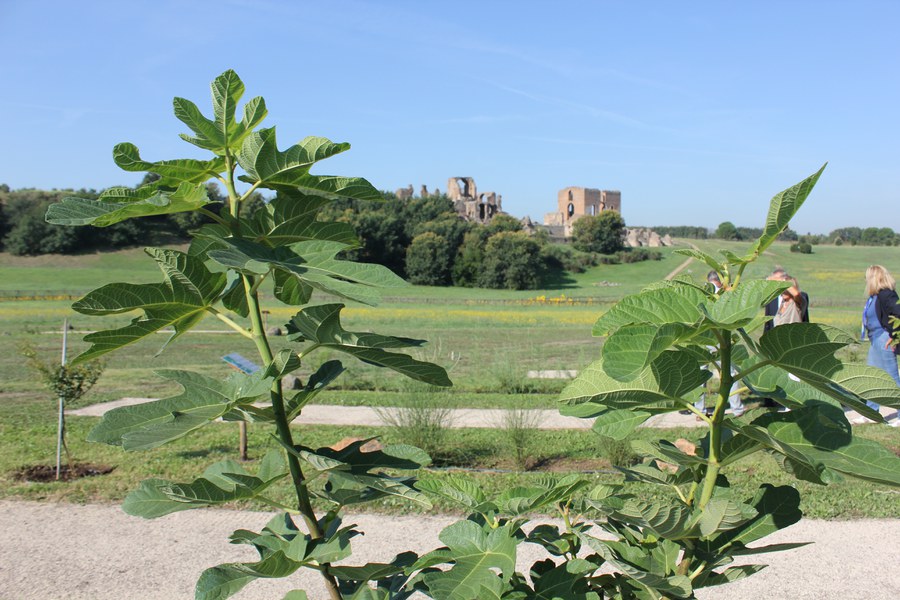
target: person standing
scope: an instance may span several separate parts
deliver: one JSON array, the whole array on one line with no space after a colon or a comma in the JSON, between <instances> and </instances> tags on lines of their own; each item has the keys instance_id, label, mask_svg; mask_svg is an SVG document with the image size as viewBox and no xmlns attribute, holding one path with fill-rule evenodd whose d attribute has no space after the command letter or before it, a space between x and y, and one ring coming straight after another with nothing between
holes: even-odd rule
<instances>
[{"instance_id":1,"label":"person standing","mask_svg":"<svg viewBox=\"0 0 900 600\"><path fill-rule=\"evenodd\" d=\"M783 296L778 296L766 305L764 315L774 317L778 314L781 305ZM806 292L800 291L800 296L802 297L803 307L801 315L801 322L809 322L809 297ZM786 281L790 278L782 267L776 267L767 279L769 280ZM764 326L764 332L767 332L775 326L774 318L766 322Z\"/></svg>"},{"instance_id":2,"label":"person standing","mask_svg":"<svg viewBox=\"0 0 900 600\"><path fill-rule=\"evenodd\" d=\"M793 284L783 292L780 297L780 302L772 322L775 327L787 324L803 322L803 316L807 312L807 299L800 290L797 279L785 274L784 281L789 281Z\"/></svg>"},{"instance_id":3,"label":"person standing","mask_svg":"<svg viewBox=\"0 0 900 600\"><path fill-rule=\"evenodd\" d=\"M887 269L880 265L872 265L866 269L866 293L867 299L863 313L861 338L868 336L870 343L867 360L867 364L887 372L900 387L900 378L896 354L900 351L900 347L891 348L891 341L894 329L890 321L891 316L900 318L900 307L896 290L896 282ZM851 421L856 424L872 422L864 417L859 417ZM894 428L900 426L900 410L891 424ZM878 404L868 400L868 405L876 411L880 408Z\"/></svg>"},{"instance_id":4,"label":"person standing","mask_svg":"<svg viewBox=\"0 0 900 600\"><path fill-rule=\"evenodd\" d=\"M776 326L790 323L809 322L808 308L809 300L808 295L800 290L797 280L789 275L782 268L777 267L767 279L778 281L790 281L793 285L765 306L765 315L773 317L764 324L764 334ZM766 408L774 408L781 412L788 411L786 407L780 406L774 399L766 397L762 399L762 406Z\"/></svg>"}]
</instances>

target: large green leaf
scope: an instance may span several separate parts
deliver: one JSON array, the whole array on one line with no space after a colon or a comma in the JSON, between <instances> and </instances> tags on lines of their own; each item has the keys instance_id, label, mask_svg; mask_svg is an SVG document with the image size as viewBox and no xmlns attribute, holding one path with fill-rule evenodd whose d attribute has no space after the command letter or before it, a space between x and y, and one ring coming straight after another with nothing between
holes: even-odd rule
<instances>
[{"instance_id":1,"label":"large green leaf","mask_svg":"<svg viewBox=\"0 0 900 600\"><path fill-rule=\"evenodd\" d=\"M237 238L221 240L224 249L209 250L208 256L221 265L236 269L247 274L262 275L272 270L281 271L307 285L325 292L372 305L376 304L379 297L374 287L400 287L408 284L388 269L380 265L337 260L335 255L350 247L343 243L328 241L310 241L300 242L287 247L270 248L261 244Z\"/></svg>"},{"instance_id":2,"label":"large green leaf","mask_svg":"<svg viewBox=\"0 0 900 600\"><path fill-rule=\"evenodd\" d=\"M270 486L289 474L279 451L270 451L260 463L259 476L253 476L240 464L232 460L221 461L212 465L205 470L202 476L191 483L174 483L157 479L144 480L138 489L131 492L127 495L123 504L123 510L130 515L146 518L155 518L175 512L259 497Z\"/></svg>"},{"instance_id":3,"label":"large green leaf","mask_svg":"<svg viewBox=\"0 0 900 600\"><path fill-rule=\"evenodd\" d=\"M197 582L195 599L214 600L228 598L252 580L259 578L284 578L306 565L317 567L322 564L342 560L351 554L350 539L359 534L352 526L341 528L339 519L326 531L322 539L315 539L299 530L288 514L282 514L274 517L260 533L240 529L231 536L232 543L253 545L260 554L260 560L253 563L227 563L206 570Z\"/></svg>"},{"instance_id":4,"label":"large green leaf","mask_svg":"<svg viewBox=\"0 0 900 600\"><path fill-rule=\"evenodd\" d=\"M691 580L685 576L664 577L634 566L619 556L611 547L613 543L604 541L585 534L580 535L586 545L595 551L611 566L628 578L634 580L639 586L648 588L657 592L657 597L661 594L676 598L690 598L692 591Z\"/></svg>"},{"instance_id":5,"label":"large green leaf","mask_svg":"<svg viewBox=\"0 0 900 600\"><path fill-rule=\"evenodd\" d=\"M81 314L94 315L117 314L139 309L144 311L144 316L136 318L127 326L116 329L101 331L87 335L84 339L92 344L90 348L75 359L74 363L83 362L141 340L166 327L173 327L174 331L162 348L198 323L216 301L226 285L225 274L212 274L200 260L179 251L149 248L145 251L155 259L165 277L164 283L148 284L113 283L99 288L73 304L73 309Z\"/></svg>"},{"instance_id":6,"label":"large green leaf","mask_svg":"<svg viewBox=\"0 0 900 600\"><path fill-rule=\"evenodd\" d=\"M698 288L686 284L653 289L625 297L606 313L594 324L592 331L593 336L601 336L626 325L640 323L647 323L660 325L670 323L696 324L702 316L698 307L706 301L706 294Z\"/></svg>"},{"instance_id":7,"label":"large green leaf","mask_svg":"<svg viewBox=\"0 0 900 600\"><path fill-rule=\"evenodd\" d=\"M581 559L568 560L558 565L548 559L536 563L531 567L530 576L534 589L526 591L527 598L534 600L601 600L601 596L589 588L589 574L596 570L596 565Z\"/></svg>"},{"instance_id":8,"label":"large green leaf","mask_svg":"<svg viewBox=\"0 0 900 600\"><path fill-rule=\"evenodd\" d=\"M336 222L325 222L317 220L318 213L324 205L329 204L331 200L317 196L309 196L292 189L279 188L277 197L254 215L254 221L251 225L257 241L264 241L269 245L275 247L310 240L323 240L339 242L352 246L358 245L359 241L356 231L350 223Z\"/></svg>"},{"instance_id":9,"label":"large green leaf","mask_svg":"<svg viewBox=\"0 0 900 600\"><path fill-rule=\"evenodd\" d=\"M220 156L225 156L227 150L236 153L240 148L245 138L265 117L267 113L264 101L261 97L253 98L244 105L242 122L237 123L235 119L236 107L245 90L243 83L234 71L228 70L215 79L211 85L214 116L214 120L206 119L193 102L176 97L173 102L175 116L193 130L195 136L181 134L181 138L197 146L211 151Z\"/></svg>"},{"instance_id":10,"label":"large green leaf","mask_svg":"<svg viewBox=\"0 0 900 600\"><path fill-rule=\"evenodd\" d=\"M180 159L160 161L155 163L142 160L138 148L132 143L120 143L115 146L113 152L114 161L121 169L131 172L150 172L160 175L160 179L153 184L158 186L173 187L179 186L184 183L193 184L204 184L211 179L215 178L226 169L225 158L219 157L206 161L191 159Z\"/></svg>"},{"instance_id":11,"label":"large green leaf","mask_svg":"<svg viewBox=\"0 0 900 600\"><path fill-rule=\"evenodd\" d=\"M867 406L866 401L872 401L878 404L900 408L900 389L889 375L880 369L861 365L845 364L833 356L835 351L855 341L851 336L836 328L824 325L808 323L796 323L773 328L761 337L760 344L761 354L772 363L788 371L813 387L872 419L883 420L880 414Z\"/></svg>"},{"instance_id":12,"label":"large green leaf","mask_svg":"<svg viewBox=\"0 0 900 600\"><path fill-rule=\"evenodd\" d=\"M132 218L193 211L209 203L205 184L182 183L173 191L160 191L156 184L135 189L131 188L117 187L106 189L97 200L74 197L65 197L60 202L50 205L46 214L46 221L53 224L74 226L85 225L104 227Z\"/></svg>"},{"instance_id":13,"label":"large green leaf","mask_svg":"<svg viewBox=\"0 0 900 600\"><path fill-rule=\"evenodd\" d=\"M634 410L610 410L604 412L597 416L591 428L599 435L620 441L625 439L630 435L643 423L651 416L649 412Z\"/></svg>"},{"instance_id":14,"label":"large green leaf","mask_svg":"<svg viewBox=\"0 0 900 600\"><path fill-rule=\"evenodd\" d=\"M300 177L308 173L313 164L350 149L349 143L333 143L325 138L309 136L282 152L277 149L275 127L255 131L246 138L238 155L238 160L250 179L264 183L270 186L281 185L287 187Z\"/></svg>"},{"instance_id":15,"label":"large green leaf","mask_svg":"<svg viewBox=\"0 0 900 600\"><path fill-rule=\"evenodd\" d=\"M712 498L703 509L696 512L697 523L702 537L709 537L718 532L732 530L746 523L758 515L757 511L752 507L741 502L737 502L724 498Z\"/></svg>"},{"instance_id":16,"label":"large green leaf","mask_svg":"<svg viewBox=\"0 0 900 600\"><path fill-rule=\"evenodd\" d=\"M505 490L497 497L496 502L502 512L512 515L520 515L532 513L543 508L567 502L575 496L577 492L591 484L577 475L570 475L559 479L552 477L545 477L538 480L528 487L516 487Z\"/></svg>"},{"instance_id":17,"label":"large green leaf","mask_svg":"<svg viewBox=\"0 0 900 600\"><path fill-rule=\"evenodd\" d=\"M497 510L496 504L489 501L480 485L472 479L451 474L444 478L423 480L416 482L416 487L424 492L435 495L455 503L465 509L466 511L484 513Z\"/></svg>"},{"instance_id":18,"label":"large green leaf","mask_svg":"<svg viewBox=\"0 0 900 600\"><path fill-rule=\"evenodd\" d=\"M788 225L790 221L800 208L812 190L827 165L827 162L814 174L795 185L775 195L771 201L763 232L746 256L742 258L740 262L751 262L757 258L769 247Z\"/></svg>"},{"instance_id":19,"label":"large green leaf","mask_svg":"<svg viewBox=\"0 0 900 600\"><path fill-rule=\"evenodd\" d=\"M344 329L340 322L340 311L344 308L344 304L327 304L307 307L294 316L287 326L290 339L296 341L308 341L320 346L347 353L367 363L388 368L416 380L439 386L451 386L452 384L443 368L431 363L419 361L405 354L387 351L387 349L421 346L425 341L361 332L351 332Z\"/></svg>"},{"instance_id":20,"label":"large green leaf","mask_svg":"<svg viewBox=\"0 0 900 600\"><path fill-rule=\"evenodd\" d=\"M144 450L156 447L185 435L223 416L237 403L250 401L266 393L271 385L272 379L264 377L263 371L250 376L240 373L234 373L224 382L196 373L184 371L167 370L157 372L163 377L181 385L184 391L180 395L152 402L117 408L106 413L101 421L93 428L88 436L89 441L123 446L124 450Z\"/></svg>"},{"instance_id":21,"label":"large green leaf","mask_svg":"<svg viewBox=\"0 0 900 600\"><path fill-rule=\"evenodd\" d=\"M740 548L798 522L803 517L799 507L800 503L799 491L790 486L782 486L776 487L769 484L763 484L748 504L756 510L757 515L738 527L725 532L717 536L711 541L702 543L703 548L708 551L719 552L727 547L734 548Z\"/></svg>"},{"instance_id":22,"label":"large green leaf","mask_svg":"<svg viewBox=\"0 0 900 600\"><path fill-rule=\"evenodd\" d=\"M416 470L431 463L430 457L421 449L403 444L389 445L379 450L363 451L362 447L374 438L355 441L339 451L326 447L313 450L302 446L289 451L318 471L328 473L328 479L324 491L318 494L341 505L353 504L372 500L382 496L398 496L431 507L429 499L413 486L414 479L404 476L396 477L376 470L381 469L404 470Z\"/></svg>"},{"instance_id":23,"label":"large green leaf","mask_svg":"<svg viewBox=\"0 0 900 600\"><path fill-rule=\"evenodd\" d=\"M714 301L710 300L705 303L704 310L708 319L716 328L735 329L749 325L759 315L760 309L781 293L789 285L784 281L752 280L742 283L732 290L727 290L718 295Z\"/></svg>"},{"instance_id":24,"label":"large green leaf","mask_svg":"<svg viewBox=\"0 0 900 600\"><path fill-rule=\"evenodd\" d=\"M812 402L802 409L783 414L766 414L754 420L753 424L764 427L771 436L806 456L810 462L819 463L831 470L853 477L887 485L900 486L900 457L874 441L852 435L852 430L841 409L828 404Z\"/></svg>"},{"instance_id":25,"label":"large green leaf","mask_svg":"<svg viewBox=\"0 0 900 600\"><path fill-rule=\"evenodd\" d=\"M471 521L460 521L450 525L440 533L439 538L446 546L446 550L440 555L445 561L454 564L449 570L428 572L422 577L432 597L448 600L470 600L484 597L483 589L492 590L495 586L498 578L502 581L508 581L513 574L515 569L517 541L509 526L493 528L486 526L482 527ZM427 561L429 554L420 558Z\"/></svg>"},{"instance_id":26,"label":"large green leaf","mask_svg":"<svg viewBox=\"0 0 900 600\"><path fill-rule=\"evenodd\" d=\"M303 194L328 198L348 198L360 200L383 201L383 196L366 179L313 175L308 172L314 163L350 149L349 143L333 143L325 138L308 137L283 152L278 150L274 127L253 132L245 139L237 159L247 173L239 178L243 181L271 188L294 188Z\"/></svg>"},{"instance_id":27,"label":"large green leaf","mask_svg":"<svg viewBox=\"0 0 900 600\"><path fill-rule=\"evenodd\" d=\"M634 378L624 382L616 380L606 372L604 362L602 358L589 366L572 382L562 391L559 399L562 404L575 405L591 402L615 409L631 409L641 407L648 407L666 400L675 400L702 385L710 376L709 371L699 369L699 364L693 355L685 351L667 351L658 357Z\"/></svg>"},{"instance_id":28,"label":"large green leaf","mask_svg":"<svg viewBox=\"0 0 900 600\"><path fill-rule=\"evenodd\" d=\"M694 327L681 323L668 323L663 325L635 324L622 326L609 336L602 348L602 356L606 373L618 381L627 381L642 371L659 356L675 344L691 337L695 331Z\"/></svg>"}]
</instances>

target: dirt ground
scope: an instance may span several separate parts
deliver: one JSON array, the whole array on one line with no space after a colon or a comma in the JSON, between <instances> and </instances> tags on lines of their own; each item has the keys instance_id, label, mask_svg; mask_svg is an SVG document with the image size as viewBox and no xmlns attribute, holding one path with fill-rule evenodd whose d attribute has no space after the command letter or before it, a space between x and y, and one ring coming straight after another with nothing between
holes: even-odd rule
<instances>
[{"instance_id":1,"label":"dirt ground","mask_svg":"<svg viewBox=\"0 0 900 600\"><path fill-rule=\"evenodd\" d=\"M116 506L0 501L0 597L4 600L139 600L192 599L195 580L204 569L223 562L255 560L255 553L251 547L230 545L226 540L233 530L243 528L259 531L272 515L264 513L217 510L198 510L176 513L153 521L127 516ZM760 555L755 561L772 565L757 575L734 584L697 592L703 600L743 600L762 597L771 600L889 600L900 598L900 519L847 521L803 521L766 539L766 543L808 541L814 544L782 553ZM357 514L345 521L356 523L367 535L355 539L352 564L389 559L400 550L409 549L422 553L439 546L438 531L453 521L452 517L392 516ZM248 600L282 598L290 589L306 589L312 600L325 598L324 589L314 575L296 575L287 580L259 581L249 584L236 598ZM520 572L543 555L537 546L525 543L517 559Z\"/></svg>"}]
</instances>

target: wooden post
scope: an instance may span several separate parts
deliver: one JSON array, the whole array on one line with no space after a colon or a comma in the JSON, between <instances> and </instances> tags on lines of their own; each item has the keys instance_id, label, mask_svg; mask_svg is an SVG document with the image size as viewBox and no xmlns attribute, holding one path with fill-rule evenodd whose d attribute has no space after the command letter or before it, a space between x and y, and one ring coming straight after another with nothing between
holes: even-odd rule
<instances>
[{"instance_id":1,"label":"wooden post","mask_svg":"<svg viewBox=\"0 0 900 600\"><path fill-rule=\"evenodd\" d=\"M56 480L60 480L61 466L61 451L63 442L64 430L64 421L65 399L61 393L58 403L58 428L56 458ZM64 318L62 347L61 366L65 367L67 358L67 342L68 320Z\"/></svg>"}]
</instances>

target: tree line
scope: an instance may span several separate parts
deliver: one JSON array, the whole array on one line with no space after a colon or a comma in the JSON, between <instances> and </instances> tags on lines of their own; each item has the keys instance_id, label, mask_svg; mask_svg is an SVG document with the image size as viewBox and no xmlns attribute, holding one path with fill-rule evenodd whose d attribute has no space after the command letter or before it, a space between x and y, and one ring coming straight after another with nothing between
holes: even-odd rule
<instances>
[{"instance_id":1,"label":"tree line","mask_svg":"<svg viewBox=\"0 0 900 600\"><path fill-rule=\"evenodd\" d=\"M900 246L900 234L887 227L880 228L874 227L863 228L857 227L836 228L827 234L810 234L801 235L788 227L778 236L777 240L813 245L822 244L878 246ZM669 235L675 238L700 239L719 239L736 241L757 239L762 233L762 228L739 227L726 220L713 230L704 227L692 226L656 226L650 228L662 236Z\"/></svg>"},{"instance_id":2,"label":"tree line","mask_svg":"<svg viewBox=\"0 0 900 600\"><path fill-rule=\"evenodd\" d=\"M346 222L358 231L359 247L345 252L345 258L383 265L414 283L422 285L479 287L506 289L536 289L553 285L563 272L581 272L594 265L662 258L658 252L642 250L629 251L624 249L625 224L619 213L607 212L597 217L584 217L575 224L573 244L569 245L552 244L545 231L525 232L520 220L501 213L486 226L459 218L452 201L445 195L400 200L392 193L383 191L384 203L340 199L321 210L319 219ZM14 255L69 254L142 245L162 245L189 240L189 233L213 221L201 212L178 213L127 220L107 227L63 227L47 223L44 218L48 206L67 196L97 199L101 193L93 189L67 190L10 189L0 184L0 248ZM208 212L217 213L224 205L225 196L214 182L207 185ZM267 205L262 196L257 195L245 210L249 215ZM149 174L137 187L151 183L156 177Z\"/></svg>"}]
</instances>

